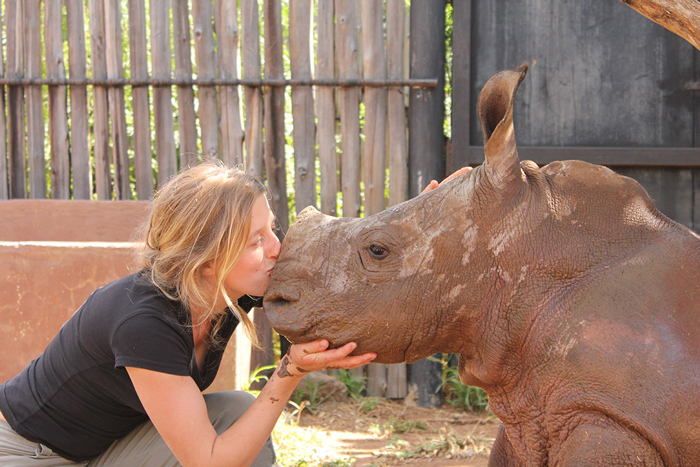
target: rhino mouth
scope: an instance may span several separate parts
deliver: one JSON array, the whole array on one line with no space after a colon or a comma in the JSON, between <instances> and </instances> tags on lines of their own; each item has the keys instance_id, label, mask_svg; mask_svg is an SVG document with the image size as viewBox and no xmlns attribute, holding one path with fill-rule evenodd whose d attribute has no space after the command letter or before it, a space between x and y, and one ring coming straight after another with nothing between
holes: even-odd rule
<instances>
[{"instance_id":1,"label":"rhino mouth","mask_svg":"<svg viewBox=\"0 0 700 467\"><path fill-rule=\"evenodd\" d=\"M283 290L277 290L268 293L264 296L263 305L263 309L272 327L279 333L284 336L292 343L297 343L312 340L317 333L314 329L314 323L308 320L300 319L301 314L296 311L297 310L301 295L298 291L292 288L286 288Z\"/></svg>"}]
</instances>

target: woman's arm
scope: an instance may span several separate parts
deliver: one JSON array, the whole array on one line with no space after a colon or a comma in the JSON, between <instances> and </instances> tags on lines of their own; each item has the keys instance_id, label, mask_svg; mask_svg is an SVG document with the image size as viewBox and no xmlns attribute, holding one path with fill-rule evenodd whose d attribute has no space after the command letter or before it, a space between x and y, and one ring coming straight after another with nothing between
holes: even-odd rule
<instances>
[{"instance_id":1,"label":"woman's arm","mask_svg":"<svg viewBox=\"0 0 700 467\"><path fill-rule=\"evenodd\" d=\"M153 424L182 465L186 467L205 466L249 466L257 456L269 436L292 393L305 373L328 368L354 368L368 363L375 358L376 354L366 354L358 356L348 356L355 348L357 344L351 343L337 349L327 350L328 341L319 340L304 344L293 345L288 354L284 357L258 397L240 419L221 435L217 435L208 417L204 399L198 387L190 377L172 375L133 367L127 369L141 402Z\"/></svg>"}]
</instances>

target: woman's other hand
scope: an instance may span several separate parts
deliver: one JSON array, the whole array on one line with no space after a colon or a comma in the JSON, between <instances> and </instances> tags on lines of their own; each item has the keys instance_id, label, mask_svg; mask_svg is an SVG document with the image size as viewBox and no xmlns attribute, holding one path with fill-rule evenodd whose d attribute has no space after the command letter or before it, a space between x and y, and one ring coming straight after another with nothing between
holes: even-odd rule
<instances>
[{"instance_id":1,"label":"woman's other hand","mask_svg":"<svg viewBox=\"0 0 700 467\"><path fill-rule=\"evenodd\" d=\"M358 345L352 342L335 349L328 350L329 340L320 339L302 344L295 344L290 347L288 352L282 359L277 373L282 377L290 376L299 377L310 372L327 369L352 369L367 364L376 358L376 353L367 353L355 356L349 356Z\"/></svg>"},{"instance_id":2,"label":"woman's other hand","mask_svg":"<svg viewBox=\"0 0 700 467\"><path fill-rule=\"evenodd\" d=\"M432 180L420 194L423 194L432 190L436 188L440 185L468 171L472 170L472 167L467 166L460 169L456 171L439 183L435 180Z\"/></svg>"}]
</instances>

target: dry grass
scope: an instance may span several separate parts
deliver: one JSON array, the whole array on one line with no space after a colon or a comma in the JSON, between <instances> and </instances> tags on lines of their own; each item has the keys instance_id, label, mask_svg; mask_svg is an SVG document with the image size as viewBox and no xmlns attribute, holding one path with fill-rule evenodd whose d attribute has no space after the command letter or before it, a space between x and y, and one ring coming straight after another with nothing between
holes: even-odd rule
<instances>
[{"instance_id":1,"label":"dry grass","mask_svg":"<svg viewBox=\"0 0 700 467\"><path fill-rule=\"evenodd\" d=\"M337 452L342 448L328 436L328 432L315 427L299 427L297 414L293 412L286 412L280 419L276 425L272 435L277 450L278 464L282 467L319 467L344 466L351 467L355 465L355 459Z\"/></svg>"},{"instance_id":2,"label":"dry grass","mask_svg":"<svg viewBox=\"0 0 700 467\"><path fill-rule=\"evenodd\" d=\"M431 466L485 466L498 423L491 415L478 415L448 406L437 409L408 407L388 401L375 402L373 410L363 411L362 401L342 404L328 402L316 407L313 414L306 410L293 410L285 413L276 426L273 435L278 454L278 462L281 467L373 467L404 465L422 465L428 460Z\"/></svg>"}]
</instances>

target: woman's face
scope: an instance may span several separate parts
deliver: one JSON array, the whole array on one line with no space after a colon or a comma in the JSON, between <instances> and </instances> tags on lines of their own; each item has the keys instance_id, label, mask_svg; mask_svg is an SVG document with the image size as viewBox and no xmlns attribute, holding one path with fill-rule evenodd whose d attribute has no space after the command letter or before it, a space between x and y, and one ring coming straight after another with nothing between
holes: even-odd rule
<instances>
[{"instance_id":1,"label":"woman's face","mask_svg":"<svg viewBox=\"0 0 700 467\"><path fill-rule=\"evenodd\" d=\"M253 205L250 234L245 247L239 259L225 279L225 285L227 293L231 299L235 300L244 295L263 296L267 288L270 277L280 251L280 243L274 231L275 227L275 217L270 208L266 197L262 194Z\"/></svg>"}]
</instances>

